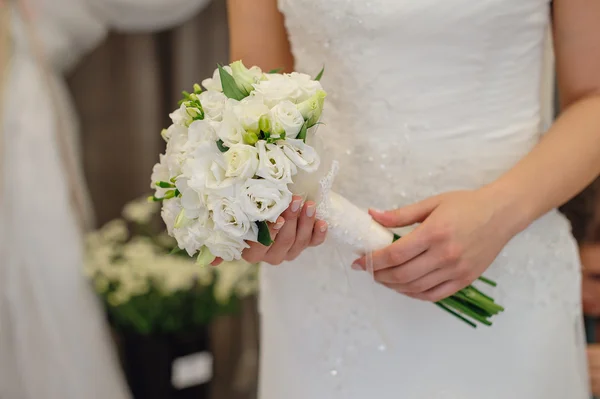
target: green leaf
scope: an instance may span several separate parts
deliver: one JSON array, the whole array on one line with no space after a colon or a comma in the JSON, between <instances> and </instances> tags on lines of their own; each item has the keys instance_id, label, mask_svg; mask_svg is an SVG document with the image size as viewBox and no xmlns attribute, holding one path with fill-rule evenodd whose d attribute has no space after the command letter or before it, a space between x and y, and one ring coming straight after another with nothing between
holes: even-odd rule
<instances>
[{"instance_id":1,"label":"green leaf","mask_svg":"<svg viewBox=\"0 0 600 399\"><path fill-rule=\"evenodd\" d=\"M325 69L324 65L322 69L319 73L315 78L316 81L320 81L324 73Z\"/></svg>"},{"instance_id":2,"label":"green leaf","mask_svg":"<svg viewBox=\"0 0 600 399\"><path fill-rule=\"evenodd\" d=\"M178 247L174 247L169 253L171 255L177 254L183 251L183 250Z\"/></svg>"},{"instance_id":3,"label":"green leaf","mask_svg":"<svg viewBox=\"0 0 600 399\"><path fill-rule=\"evenodd\" d=\"M232 75L227 72L220 64L218 68L222 84L223 92L228 98L234 99L240 101L248 96L248 94L239 89Z\"/></svg>"},{"instance_id":4,"label":"green leaf","mask_svg":"<svg viewBox=\"0 0 600 399\"><path fill-rule=\"evenodd\" d=\"M219 150L224 153L225 151L226 153L229 149L229 147L225 146L223 141L222 140L218 140L216 143Z\"/></svg>"},{"instance_id":5,"label":"green leaf","mask_svg":"<svg viewBox=\"0 0 600 399\"><path fill-rule=\"evenodd\" d=\"M259 230L258 233L258 242L263 245L265 246L269 246L274 242L271 238L270 233L268 226L268 225L265 221L256 222Z\"/></svg>"},{"instance_id":6,"label":"green leaf","mask_svg":"<svg viewBox=\"0 0 600 399\"><path fill-rule=\"evenodd\" d=\"M284 69L282 68L275 68L277 69L273 69L267 72L269 74L275 74L282 73L280 72Z\"/></svg>"},{"instance_id":7,"label":"green leaf","mask_svg":"<svg viewBox=\"0 0 600 399\"><path fill-rule=\"evenodd\" d=\"M306 142L306 138L308 127L308 119L302 126L297 138L302 140L305 142Z\"/></svg>"},{"instance_id":8,"label":"green leaf","mask_svg":"<svg viewBox=\"0 0 600 399\"><path fill-rule=\"evenodd\" d=\"M394 233L393 238L394 236L393 241L394 242L395 242L401 238L401 236L397 234Z\"/></svg>"}]
</instances>

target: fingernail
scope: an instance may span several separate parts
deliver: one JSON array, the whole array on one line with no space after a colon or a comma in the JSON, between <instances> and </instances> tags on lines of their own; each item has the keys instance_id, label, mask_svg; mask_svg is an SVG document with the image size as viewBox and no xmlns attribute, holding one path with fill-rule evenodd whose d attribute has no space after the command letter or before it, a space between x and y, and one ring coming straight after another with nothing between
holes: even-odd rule
<instances>
[{"instance_id":1,"label":"fingernail","mask_svg":"<svg viewBox=\"0 0 600 399\"><path fill-rule=\"evenodd\" d=\"M316 207L315 208L315 204L312 204L308 206L306 210L306 214L309 218L310 217L314 216Z\"/></svg>"},{"instance_id":2,"label":"fingernail","mask_svg":"<svg viewBox=\"0 0 600 399\"><path fill-rule=\"evenodd\" d=\"M357 263L353 263L351 267L354 270L362 270L362 269L361 265Z\"/></svg>"},{"instance_id":3,"label":"fingernail","mask_svg":"<svg viewBox=\"0 0 600 399\"><path fill-rule=\"evenodd\" d=\"M377 209L370 208L370 211L374 213L380 213L378 214L385 213L385 211Z\"/></svg>"},{"instance_id":4,"label":"fingernail","mask_svg":"<svg viewBox=\"0 0 600 399\"><path fill-rule=\"evenodd\" d=\"M291 208L292 212L297 212L300 208L302 201L300 200L294 200Z\"/></svg>"},{"instance_id":5,"label":"fingernail","mask_svg":"<svg viewBox=\"0 0 600 399\"><path fill-rule=\"evenodd\" d=\"M327 231L328 227L328 225L327 224L323 224L320 228L320 232L324 233L325 232Z\"/></svg>"},{"instance_id":6,"label":"fingernail","mask_svg":"<svg viewBox=\"0 0 600 399\"><path fill-rule=\"evenodd\" d=\"M285 220L280 220L274 225L274 229L276 230L280 230L283 226L285 224Z\"/></svg>"}]
</instances>

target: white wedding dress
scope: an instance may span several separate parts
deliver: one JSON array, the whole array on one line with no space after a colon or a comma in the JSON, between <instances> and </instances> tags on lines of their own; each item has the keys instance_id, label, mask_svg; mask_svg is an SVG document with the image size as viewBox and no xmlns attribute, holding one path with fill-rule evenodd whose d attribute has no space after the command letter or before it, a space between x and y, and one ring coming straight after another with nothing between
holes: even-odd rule
<instances>
[{"instance_id":1,"label":"white wedding dress","mask_svg":"<svg viewBox=\"0 0 600 399\"><path fill-rule=\"evenodd\" d=\"M548 0L280 0L298 70L313 74L326 67L322 83L329 94L320 135L332 157L341 163L335 190L362 207L385 209L399 207L448 190L477 188L499 177L535 146L544 130L550 95L543 90L548 71L545 55L548 42L549 8ZM263 319L261 399L583 399L589 397L580 304L580 263L567 219L553 210L512 240L485 274L499 283L498 288L486 288L506 309L490 327L470 328L430 303L416 301L374 284L367 273L350 271L351 257L330 240L321 247L306 251L297 261L278 267L263 267L261 310Z\"/></svg>"},{"instance_id":2,"label":"white wedding dress","mask_svg":"<svg viewBox=\"0 0 600 399\"><path fill-rule=\"evenodd\" d=\"M122 378L101 307L83 274L82 238L77 217L89 212L89 207L76 208L70 200L68 183L73 183L83 199L85 186L78 164L66 164L57 137L65 137L72 155L76 158L77 122L62 74L107 36L108 29L156 30L177 24L194 15L209 0L27 0L34 36L28 33L25 14L17 1L0 2L0 9L10 7L10 23L0 28L8 28L9 46L8 68L2 82L4 105L0 110L0 303L0 399L123 399L131 397ZM35 42L39 43L48 68L41 68L41 58L36 57ZM112 154L105 154L108 163Z\"/></svg>"}]
</instances>

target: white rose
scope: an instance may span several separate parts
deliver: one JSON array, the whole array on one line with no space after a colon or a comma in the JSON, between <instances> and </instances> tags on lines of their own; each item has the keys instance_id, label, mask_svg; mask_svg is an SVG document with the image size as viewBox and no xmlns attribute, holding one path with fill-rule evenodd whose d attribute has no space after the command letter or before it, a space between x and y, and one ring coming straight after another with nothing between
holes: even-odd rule
<instances>
[{"instance_id":1,"label":"white rose","mask_svg":"<svg viewBox=\"0 0 600 399\"><path fill-rule=\"evenodd\" d=\"M286 133L285 137L288 138L293 139L297 137L304 123L304 119L300 111L295 104L289 101L283 101L271 109L271 123L275 124L274 129L276 131L283 129Z\"/></svg>"},{"instance_id":2,"label":"white rose","mask_svg":"<svg viewBox=\"0 0 600 399\"><path fill-rule=\"evenodd\" d=\"M212 215L215 227L225 232L231 236L244 239L257 242L258 232L258 228L256 224L250 221L248 217L241 207L236 199L224 197L217 197L213 198L209 197L208 201L210 210L212 211Z\"/></svg>"},{"instance_id":3,"label":"white rose","mask_svg":"<svg viewBox=\"0 0 600 399\"><path fill-rule=\"evenodd\" d=\"M266 221L275 222L279 216L289 205L292 198L292 194L289 190L286 184L279 183L264 179L249 179L241 187L239 198L241 206L244 211L252 221Z\"/></svg>"},{"instance_id":4,"label":"white rose","mask_svg":"<svg viewBox=\"0 0 600 399\"><path fill-rule=\"evenodd\" d=\"M233 109L239 121L245 130L257 132L259 129L259 121L261 116L269 114L269 107L266 106L262 97L260 96L250 96L245 98L235 105Z\"/></svg>"},{"instance_id":5,"label":"white rose","mask_svg":"<svg viewBox=\"0 0 600 399\"><path fill-rule=\"evenodd\" d=\"M320 158L314 148L306 144L301 139L287 139L278 142L285 154L294 165L307 172L314 172L319 168L320 162Z\"/></svg>"},{"instance_id":6,"label":"white rose","mask_svg":"<svg viewBox=\"0 0 600 399\"><path fill-rule=\"evenodd\" d=\"M241 238L232 237L226 233L218 230L215 230L206 241L205 244L213 255L221 258L225 261L240 260L242 255L242 251L250 246Z\"/></svg>"},{"instance_id":7,"label":"white rose","mask_svg":"<svg viewBox=\"0 0 600 399\"><path fill-rule=\"evenodd\" d=\"M262 140L257 143L259 158L259 164L256 175L265 179L284 184L292 183L292 176L297 173L297 168L284 153L281 148L274 144L268 144Z\"/></svg>"},{"instance_id":8,"label":"white rose","mask_svg":"<svg viewBox=\"0 0 600 399\"><path fill-rule=\"evenodd\" d=\"M315 81L310 75L305 74L296 72L293 72L289 75L292 80L296 82L302 93L300 97L298 97L296 102L301 102L306 100L314 95L318 91L323 89L321 84L319 81Z\"/></svg>"},{"instance_id":9,"label":"white rose","mask_svg":"<svg viewBox=\"0 0 600 399\"><path fill-rule=\"evenodd\" d=\"M222 82L221 84L220 74L218 69L215 69L214 73L212 78L206 79L202 81L202 85L206 90L211 91L222 92ZM230 66L224 66L224 69L231 74L232 70Z\"/></svg>"},{"instance_id":10,"label":"white rose","mask_svg":"<svg viewBox=\"0 0 600 399\"><path fill-rule=\"evenodd\" d=\"M266 105L270 108L272 108L279 103L287 100L296 103L298 99L303 97L304 93L296 81L288 75L272 74L265 74L265 80L259 82L254 85L255 90L253 91L251 96L262 96Z\"/></svg>"},{"instance_id":11,"label":"white rose","mask_svg":"<svg viewBox=\"0 0 600 399\"><path fill-rule=\"evenodd\" d=\"M243 144L235 144L223 155L227 165L226 172L226 176L229 177L244 179L250 178L254 176L259 165L258 151L254 146Z\"/></svg>"},{"instance_id":12,"label":"white rose","mask_svg":"<svg viewBox=\"0 0 600 399\"><path fill-rule=\"evenodd\" d=\"M205 113L205 119L212 121L221 121L223 116L223 112L227 101L227 97L223 93L216 91L205 91L200 94L199 97L200 102Z\"/></svg>"}]
</instances>

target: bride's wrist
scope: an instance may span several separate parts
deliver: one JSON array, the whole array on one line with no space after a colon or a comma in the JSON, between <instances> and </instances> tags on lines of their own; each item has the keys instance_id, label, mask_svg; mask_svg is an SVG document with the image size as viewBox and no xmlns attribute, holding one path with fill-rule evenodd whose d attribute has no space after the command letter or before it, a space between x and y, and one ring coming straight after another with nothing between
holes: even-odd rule
<instances>
[{"instance_id":1,"label":"bride's wrist","mask_svg":"<svg viewBox=\"0 0 600 399\"><path fill-rule=\"evenodd\" d=\"M498 181L485 186L479 190L484 197L493 207L493 215L494 219L501 223L505 231L512 236L516 235L528 227L535 219L535 212L531 195L527 194L526 190L524 190L514 185L508 184L502 181Z\"/></svg>"}]
</instances>

